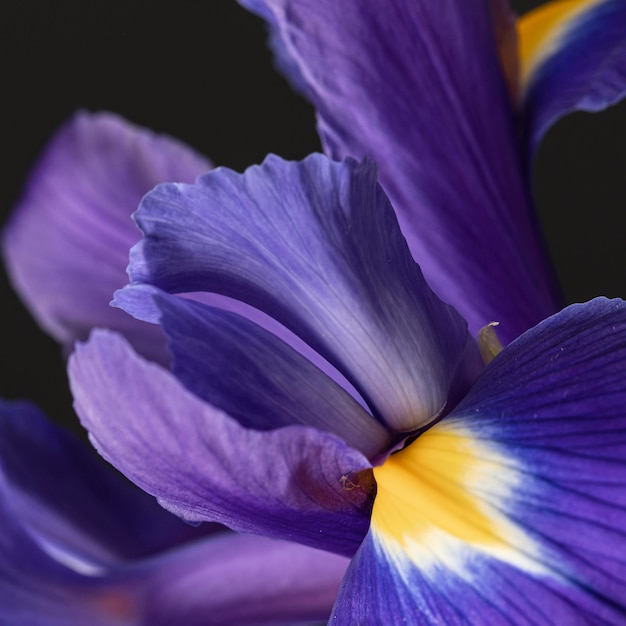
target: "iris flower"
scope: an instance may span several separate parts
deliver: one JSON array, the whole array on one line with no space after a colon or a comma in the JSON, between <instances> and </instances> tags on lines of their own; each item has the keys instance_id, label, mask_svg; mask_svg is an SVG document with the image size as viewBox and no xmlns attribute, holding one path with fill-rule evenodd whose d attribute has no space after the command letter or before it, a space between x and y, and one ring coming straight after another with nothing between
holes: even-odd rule
<instances>
[{"instance_id":1,"label":"iris flower","mask_svg":"<svg viewBox=\"0 0 626 626\"><path fill-rule=\"evenodd\" d=\"M218 524L191 527L161 508L153 498L115 476L71 436L52 424L29 403L0 402L0 521L3 531L0 543L0 623L48 625L179 624L202 626L207 623L284 624L327 618L348 562L345 558L289 542L234 534ZM144 193L162 179L192 180L211 165L181 143L135 127L114 115L80 113L57 132L31 176L24 194L4 234L4 251L14 283L44 327L69 350L76 339L86 338L93 325L107 326L123 333L150 358L167 361L160 333L107 306L113 291L125 282L128 247L137 236L130 215Z\"/></svg>"},{"instance_id":2,"label":"iris flower","mask_svg":"<svg viewBox=\"0 0 626 626\"><path fill-rule=\"evenodd\" d=\"M236 530L287 539L353 557L333 612L334 623L543 623L621 623L626 615L622 597L626 467L624 463L626 314L623 301L594 300L548 317L558 305L528 200L526 167L536 143L552 120L575 108L602 108L624 92L624 5L615 1L555 3L532 19L522 40L521 86L518 92L508 10L502 2L390 3L382 14L372 2L247 2L269 19L283 67L316 105L326 149L338 162L317 154L295 164L272 157L241 175L219 168L190 184L162 185L145 197L135 217L145 237L131 252L130 286L117 294L116 305L164 330L173 359L171 371L137 354L121 335L99 330L73 356L69 369L78 411L100 453L170 510L190 521L216 520ZM473 333L490 320L499 319L507 346L482 372ZM414 259L419 261L438 295L453 304L470 322L431 291Z\"/></svg>"}]
</instances>

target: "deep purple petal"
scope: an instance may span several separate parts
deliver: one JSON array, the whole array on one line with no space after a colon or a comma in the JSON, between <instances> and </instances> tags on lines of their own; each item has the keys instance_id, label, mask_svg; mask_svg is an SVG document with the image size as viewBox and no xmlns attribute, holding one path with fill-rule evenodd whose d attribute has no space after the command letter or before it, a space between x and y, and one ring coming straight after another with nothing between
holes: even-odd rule
<instances>
[{"instance_id":1,"label":"deep purple petal","mask_svg":"<svg viewBox=\"0 0 626 626\"><path fill-rule=\"evenodd\" d=\"M560 117L577 110L599 111L622 99L626 94L626 4L621 0L581 0L567 3L549 2L521 18L520 23L522 101L526 136L530 157L547 131Z\"/></svg>"},{"instance_id":2,"label":"deep purple petal","mask_svg":"<svg viewBox=\"0 0 626 626\"><path fill-rule=\"evenodd\" d=\"M7 483L0 464L0 563L0 624L31 626L83 626L87 624L98 626L109 626L129 623L116 617L116 604L107 604L106 599L112 599L117 595L115 588L108 590L99 577L83 575L56 561L43 551L24 526L19 507L15 506L12 487Z\"/></svg>"},{"instance_id":3,"label":"deep purple petal","mask_svg":"<svg viewBox=\"0 0 626 626\"><path fill-rule=\"evenodd\" d=\"M325 0L249 0L243 3L275 25L308 86L308 91L318 113L319 128L328 153L338 159L348 156L373 158L380 167L380 180L396 210L413 254L436 293L459 310L474 332L492 320L501 322L502 338L507 342L558 309L559 300L529 202L510 100L501 68L511 60L512 35L507 24L507 12L500 2L479 0L387 1L383 11L379 1ZM515 64L503 72L509 83L515 79Z\"/></svg>"},{"instance_id":4,"label":"deep purple petal","mask_svg":"<svg viewBox=\"0 0 626 626\"><path fill-rule=\"evenodd\" d=\"M377 184L375 168L368 162L358 163L351 159L337 164L320 155L312 155L301 162L286 162L271 156L262 164L240 174L221 168L202 177L193 185L162 185L146 196L135 217L145 237L131 252L130 279L176 292L209 291L239 299L269 314L293 331L343 373L367 402L377 418L394 429L407 432L426 423L444 409L451 387L475 369L476 348L468 339L465 320L432 293L410 255L386 196Z\"/></svg>"},{"instance_id":5,"label":"deep purple petal","mask_svg":"<svg viewBox=\"0 0 626 626\"><path fill-rule=\"evenodd\" d=\"M345 477L370 467L367 459L335 437L306 427L293 426L267 432L249 430L185 390L169 372L136 356L120 336L102 331L93 334L89 343L78 347L70 362L69 369L76 409L99 451L121 471L141 487L158 498L165 507L191 521L218 521L236 530L286 538L348 555L354 552L365 534L369 520L370 494L366 489L345 489Z\"/></svg>"},{"instance_id":6,"label":"deep purple petal","mask_svg":"<svg viewBox=\"0 0 626 626\"><path fill-rule=\"evenodd\" d=\"M190 527L158 506L151 497L120 479L68 433L55 426L30 404L0 401L0 460L13 501L22 521L32 535L49 550L87 561L109 563L152 554L206 533L209 529Z\"/></svg>"},{"instance_id":7,"label":"deep purple petal","mask_svg":"<svg viewBox=\"0 0 626 626\"><path fill-rule=\"evenodd\" d=\"M71 349L75 339L85 339L93 326L102 326L122 331L147 357L162 358L162 339L158 328L136 322L126 314L108 306L114 291L127 283L126 269L130 247L141 237L130 217L144 194L158 183L168 181L193 181L197 175L211 168L207 161L177 141L134 126L112 114L80 112L58 131L34 170L4 234L3 243L6 263L15 287L39 322L51 335Z\"/></svg>"},{"instance_id":8,"label":"deep purple petal","mask_svg":"<svg viewBox=\"0 0 626 626\"><path fill-rule=\"evenodd\" d=\"M260 430L268 430L295 424L300 424L335 434L370 458L384 451L390 442L390 434L347 393L305 358L275 336L239 315L173 296L152 287L155 302L161 313L161 326L170 340L169 349L174 357L173 372L185 386L198 396L237 420L243 426Z\"/></svg>"},{"instance_id":9,"label":"deep purple petal","mask_svg":"<svg viewBox=\"0 0 626 626\"><path fill-rule=\"evenodd\" d=\"M568 308L521 336L493 361L462 404L454 412L374 471L378 487L370 533L352 564L336 606L337 623L357 623L367 615L375 620L393 606L395 621L419 614L423 624L619 624L626 621L626 457L626 302L601 299Z\"/></svg>"}]
</instances>

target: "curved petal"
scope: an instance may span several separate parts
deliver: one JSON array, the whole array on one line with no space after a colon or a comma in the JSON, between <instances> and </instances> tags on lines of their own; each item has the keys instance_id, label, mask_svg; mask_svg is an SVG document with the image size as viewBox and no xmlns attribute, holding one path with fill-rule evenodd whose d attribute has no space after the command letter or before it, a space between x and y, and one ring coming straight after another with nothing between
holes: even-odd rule
<instances>
[{"instance_id":1,"label":"curved petal","mask_svg":"<svg viewBox=\"0 0 626 626\"><path fill-rule=\"evenodd\" d=\"M337 623L358 623L365 613L375 619L394 606L394 617L420 614L424 624L617 624L626 621L626 603L623 592L626 584L626 418L626 302L599 299L587 304L572 306L523 335L493 360L470 393L454 412L374 471L378 489L370 533L350 568L335 610ZM371 588L365 581L378 580Z\"/></svg>"},{"instance_id":2,"label":"curved petal","mask_svg":"<svg viewBox=\"0 0 626 626\"><path fill-rule=\"evenodd\" d=\"M44 626L109 626L172 625L205 626L209 614L211 623L264 624L292 624L296 622L327 618L348 562L345 558L292 543L226 533L193 543L150 559L126 563L116 568L85 574L57 561L39 546L24 528L19 508L13 507L13 489L8 487L0 474L0 623Z\"/></svg>"},{"instance_id":3,"label":"curved petal","mask_svg":"<svg viewBox=\"0 0 626 626\"><path fill-rule=\"evenodd\" d=\"M83 626L87 624L98 626L110 626L129 623L124 617L124 602L108 602L108 600L123 599L123 592L114 588L108 590L98 576L85 576L56 561L43 551L23 525L21 516L12 499L12 490L6 481L0 465L0 524L2 528L0 535L0 623L7 624L58 626Z\"/></svg>"},{"instance_id":4,"label":"curved petal","mask_svg":"<svg viewBox=\"0 0 626 626\"><path fill-rule=\"evenodd\" d=\"M44 329L70 349L76 339L85 339L93 326L104 326L122 331L145 356L162 359L162 336L157 328L140 323L109 305L114 291L127 283L126 269L130 247L141 237L130 217L144 194L158 183L169 181L193 181L196 176L211 168L207 161L177 141L134 126L113 114L80 112L61 128L52 140L33 172L4 234L3 241L5 259L14 286Z\"/></svg>"},{"instance_id":5,"label":"curved petal","mask_svg":"<svg viewBox=\"0 0 626 626\"><path fill-rule=\"evenodd\" d=\"M267 432L249 430L185 390L169 372L138 357L119 335L100 331L94 333L88 344L78 346L69 364L69 374L77 412L100 453L143 489L156 496L163 506L190 521L219 521L235 530L291 539L316 547L350 555L355 551L366 532L371 502L367 489L346 489L346 476L370 467L367 459L335 437L309 428L293 426Z\"/></svg>"},{"instance_id":6,"label":"curved petal","mask_svg":"<svg viewBox=\"0 0 626 626\"><path fill-rule=\"evenodd\" d=\"M186 387L198 396L237 420L243 426L260 430L269 430L288 425L299 424L335 434L370 458L384 451L390 442L390 434L347 393L300 354L272 334L242 317L233 313L167 294L155 288L151 288L153 298L161 314L161 325L170 342L168 347L174 357L173 372Z\"/></svg>"},{"instance_id":7,"label":"curved petal","mask_svg":"<svg viewBox=\"0 0 626 626\"><path fill-rule=\"evenodd\" d=\"M382 11L379 1L321 0L247 0L243 3L267 18L280 30L284 45L298 65L318 114L320 132L328 153L334 158L368 156L380 166L380 180L397 212L410 249L436 293L460 311L474 332L491 321L501 321L502 338L507 342L557 310L560 302L528 199L511 104L501 67L509 65L504 74L511 83L516 73L511 58L512 35L507 25L508 13L500 2L479 0L388 1Z\"/></svg>"},{"instance_id":8,"label":"curved petal","mask_svg":"<svg viewBox=\"0 0 626 626\"><path fill-rule=\"evenodd\" d=\"M475 369L476 346L469 342L465 321L432 293L410 255L386 197L375 181L375 168L368 162L358 163L350 159L337 164L320 155L312 155L301 162L286 162L270 155L263 164L240 174L221 168L199 179L195 185L161 185L145 197L135 217L145 237L131 252L130 279L176 292L211 291L242 300L264 311L293 331L343 373L367 402L376 418L398 431L410 431L430 421L443 410L452 385Z\"/></svg>"},{"instance_id":9,"label":"curved petal","mask_svg":"<svg viewBox=\"0 0 626 626\"><path fill-rule=\"evenodd\" d=\"M158 506L151 497L121 480L69 434L54 425L29 403L0 401L0 460L13 501L23 523L36 540L60 558L80 559L95 565L145 556L206 534L211 528L192 528Z\"/></svg>"},{"instance_id":10,"label":"curved petal","mask_svg":"<svg viewBox=\"0 0 626 626\"><path fill-rule=\"evenodd\" d=\"M251 536L228 534L218 538L195 544L164 556L157 562L141 563L127 574L130 580L137 580L142 590L143 600L141 611L145 624L160 626L183 624L187 626L206 626L209 614L211 624L255 625L308 623L314 620L327 620L349 560L343 557L292 543Z\"/></svg>"},{"instance_id":11,"label":"curved petal","mask_svg":"<svg viewBox=\"0 0 626 626\"><path fill-rule=\"evenodd\" d=\"M521 70L521 96L528 149L531 156L548 129L561 117L576 110L600 111L626 96L626 4L621 0L554 0L523 16L519 21L519 31Z\"/></svg>"}]
</instances>

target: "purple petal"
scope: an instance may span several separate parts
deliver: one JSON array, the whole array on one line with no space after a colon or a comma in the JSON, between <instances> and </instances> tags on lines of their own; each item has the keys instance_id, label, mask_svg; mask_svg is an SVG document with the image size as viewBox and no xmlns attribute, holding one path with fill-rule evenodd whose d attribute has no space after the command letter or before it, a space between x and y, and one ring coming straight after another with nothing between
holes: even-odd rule
<instances>
[{"instance_id":1,"label":"purple petal","mask_svg":"<svg viewBox=\"0 0 626 626\"><path fill-rule=\"evenodd\" d=\"M45 626L98 626L151 624L157 626L184 624L188 626L205 626L209 615L211 623L264 624L291 624L302 621L327 618L348 562L346 558L291 543L224 533L148 559L120 564L117 568L92 570L87 573L57 561L32 538L13 500L14 489L9 487L0 471L0 623Z\"/></svg>"},{"instance_id":2,"label":"purple petal","mask_svg":"<svg viewBox=\"0 0 626 626\"><path fill-rule=\"evenodd\" d=\"M145 197L135 217L145 237L131 252L130 279L176 292L201 291L216 292L243 301L266 312L294 332L345 375L370 406L376 418L399 431L410 431L426 423L443 410L451 388L475 372L476 346L469 342L465 321L432 293L406 247L391 207L375 179L375 168L368 162L333 163L321 155L313 155L301 162L286 162L271 156L261 165L240 174L221 168L199 179L195 185L162 185Z\"/></svg>"},{"instance_id":3,"label":"purple petal","mask_svg":"<svg viewBox=\"0 0 626 626\"><path fill-rule=\"evenodd\" d=\"M44 329L70 349L76 339L85 339L93 326L101 326L117 329L132 339L135 346L148 356L162 358L162 336L157 328L139 323L109 305L113 292L127 283L126 269L129 249L139 239L140 234L130 217L144 194L158 183L166 181L190 181L211 167L207 161L175 140L138 128L111 114L80 112L59 130L44 153L31 176L22 197L4 234L4 253L13 284Z\"/></svg>"},{"instance_id":4,"label":"purple petal","mask_svg":"<svg viewBox=\"0 0 626 626\"><path fill-rule=\"evenodd\" d=\"M488 0L493 22L493 30L501 68L512 102L516 103L518 98L519 78L519 61L518 48L517 17L508 0Z\"/></svg>"},{"instance_id":5,"label":"purple petal","mask_svg":"<svg viewBox=\"0 0 626 626\"><path fill-rule=\"evenodd\" d=\"M626 4L621 0L587 0L575 2L550 2L520 18L520 41L522 100L525 128L530 156L534 152L544 134L561 117L576 110L599 111L622 99L626 94Z\"/></svg>"},{"instance_id":6,"label":"purple petal","mask_svg":"<svg viewBox=\"0 0 626 626\"><path fill-rule=\"evenodd\" d=\"M249 430L185 390L169 372L136 356L120 336L102 331L93 334L89 343L78 347L70 362L69 373L77 411L100 453L143 489L156 496L166 508L191 521L218 521L236 530L292 539L312 546L350 555L354 552L365 534L369 519L370 495L366 489L345 489L345 477L370 467L366 459L334 436L303 427L293 426L267 432Z\"/></svg>"},{"instance_id":7,"label":"purple petal","mask_svg":"<svg viewBox=\"0 0 626 626\"><path fill-rule=\"evenodd\" d=\"M0 525L2 529L0 536L0 623L33 626L83 626L87 624L98 626L127 623L119 620L120 615L115 614L116 608L123 607L123 603L99 603L99 599L123 599L123 592L114 588L107 590L99 576L85 576L56 561L43 551L24 527L19 510L13 501L12 492L0 467Z\"/></svg>"},{"instance_id":8,"label":"purple petal","mask_svg":"<svg viewBox=\"0 0 626 626\"><path fill-rule=\"evenodd\" d=\"M32 535L49 550L91 562L109 563L151 554L207 533L209 528L193 529L159 507L152 498L121 480L69 434L53 425L32 404L0 402L0 460L17 511Z\"/></svg>"},{"instance_id":9,"label":"purple petal","mask_svg":"<svg viewBox=\"0 0 626 626\"><path fill-rule=\"evenodd\" d=\"M196 292L184 294L184 297L205 305L232 312L244 317L276 336L293 348L333 380L361 404L365 404L361 397L343 375L302 340L270 316L241 301L226 297L215 293ZM149 285L135 283L126 286L114 294L114 298L111 304L124 310L137 319L154 324L160 324L161 313L153 301L154 288Z\"/></svg>"},{"instance_id":10,"label":"purple petal","mask_svg":"<svg viewBox=\"0 0 626 626\"><path fill-rule=\"evenodd\" d=\"M601 299L567 308L522 336L493 360L461 406L374 472L378 487L369 535L350 567L335 610L337 623L358 623L365 613L375 620L394 606L393 621L419 613L424 624L617 624L626 621L626 601L623 593L626 583L626 400L626 302Z\"/></svg>"},{"instance_id":11,"label":"purple petal","mask_svg":"<svg viewBox=\"0 0 626 626\"><path fill-rule=\"evenodd\" d=\"M196 395L228 414L245 427L266 430L294 424L300 424L335 434L370 458L384 451L390 443L390 434L346 392L300 354L272 334L242 317L226 311L170 295L153 288L155 302L161 313L161 324L170 341L169 348L174 357L173 373Z\"/></svg>"},{"instance_id":12,"label":"purple petal","mask_svg":"<svg viewBox=\"0 0 626 626\"><path fill-rule=\"evenodd\" d=\"M459 310L474 333L490 321L499 321L503 339L507 342L558 309L559 300L530 205L510 101L501 67L510 63L512 42L505 7L495 1L469 0L414 1L390 0L382 11L378 0L355 3L348 0L255 0L244 3L273 22L308 85L308 92L318 112L319 128L328 153L338 159L348 156L373 158L380 166L380 180L395 207L410 249L436 293ZM515 66L504 70L509 83L514 80Z\"/></svg>"},{"instance_id":13,"label":"purple petal","mask_svg":"<svg viewBox=\"0 0 626 626\"><path fill-rule=\"evenodd\" d=\"M228 534L223 537L193 545L165 556L158 561L140 564L130 572L129 578L138 580L142 590L144 601L142 608L143 623L159 626L182 624L189 626L206 626L209 615L211 624L263 625L272 624L290 624L320 620L327 620L348 563L346 558L296 544L264 538Z\"/></svg>"}]
</instances>

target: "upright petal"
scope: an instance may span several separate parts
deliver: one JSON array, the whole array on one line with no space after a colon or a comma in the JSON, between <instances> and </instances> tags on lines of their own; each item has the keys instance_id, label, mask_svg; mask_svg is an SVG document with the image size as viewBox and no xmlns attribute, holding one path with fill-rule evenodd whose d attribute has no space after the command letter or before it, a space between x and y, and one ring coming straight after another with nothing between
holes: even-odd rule
<instances>
[{"instance_id":1,"label":"upright petal","mask_svg":"<svg viewBox=\"0 0 626 626\"><path fill-rule=\"evenodd\" d=\"M370 533L352 564L335 609L336 623L349 624L365 619L386 619L399 624L401 617L420 616L421 623L454 625L511 624L620 624L626 621L626 446L626 302L599 299L585 305L572 306L523 335L493 360L465 400L448 416L374 472L378 487Z\"/></svg>"},{"instance_id":2,"label":"upright petal","mask_svg":"<svg viewBox=\"0 0 626 626\"><path fill-rule=\"evenodd\" d=\"M371 466L365 457L332 435L301 426L291 426L272 431L249 430L184 389L169 372L138 357L119 335L101 331L93 334L89 344L78 346L69 364L69 374L77 412L100 453L143 489L157 497L162 505L189 521L218 521L237 531L250 532L291 540L349 555L353 554L367 530L371 502L369 489L346 487L346 478Z\"/></svg>"},{"instance_id":3,"label":"upright petal","mask_svg":"<svg viewBox=\"0 0 626 626\"><path fill-rule=\"evenodd\" d=\"M459 310L474 333L491 320L500 321L503 340L508 341L557 310L559 301L529 202L510 100L502 73L511 83L516 70L511 51L514 40L509 28L507 7L493 0L388 1L382 9L379 0L246 0L242 3L271 21L307 82L309 94L318 111L320 133L329 154L335 158L368 156L379 164L381 182L399 214L400 222L413 254L436 293Z\"/></svg>"},{"instance_id":4,"label":"upright petal","mask_svg":"<svg viewBox=\"0 0 626 626\"><path fill-rule=\"evenodd\" d=\"M613 104L626 95L626 4L621 0L552 0L519 19L519 32L521 67L521 102L529 153L531 157L546 132L560 117L577 110L597 111Z\"/></svg>"},{"instance_id":5,"label":"upright petal","mask_svg":"<svg viewBox=\"0 0 626 626\"><path fill-rule=\"evenodd\" d=\"M148 356L162 358L162 338L157 328L134 321L130 316L108 306L114 291L127 283L128 250L141 236L130 217L144 194L158 183L169 181L193 181L197 175L211 168L207 161L175 140L138 128L111 114L80 112L58 131L38 163L4 233L3 244L7 266L15 287L43 328L70 349L76 339L85 339L93 326L101 326L117 329L131 337L135 346Z\"/></svg>"},{"instance_id":6,"label":"upright petal","mask_svg":"<svg viewBox=\"0 0 626 626\"><path fill-rule=\"evenodd\" d=\"M465 320L433 294L410 255L389 202L376 181L376 169L370 162L332 162L322 155L312 155L301 162L286 162L270 155L261 166L250 167L243 175L221 168L201 178L193 185L162 185L146 196L135 217L145 237L131 252L130 276L133 281L148 283L173 292L206 291L237 298L271 315L301 338L345 375L367 402L375 417L397 431L410 431L429 422L444 409L451 388L475 366L476 346L469 342Z\"/></svg>"}]
</instances>

